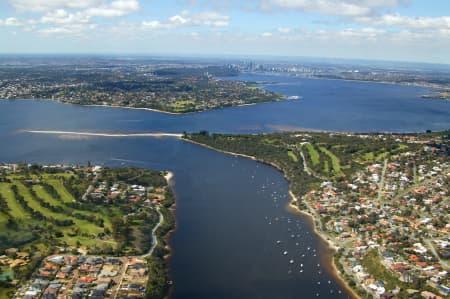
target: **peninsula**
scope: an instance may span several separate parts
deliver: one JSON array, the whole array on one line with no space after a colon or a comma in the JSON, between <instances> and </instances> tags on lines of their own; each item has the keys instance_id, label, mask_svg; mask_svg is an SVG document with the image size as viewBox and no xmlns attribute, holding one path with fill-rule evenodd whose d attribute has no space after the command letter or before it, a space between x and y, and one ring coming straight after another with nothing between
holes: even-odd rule
<instances>
[{"instance_id":1,"label":"peninsula","mask_svg":"<svg viewBox=\"0 0 450 299\"><path fill-rule=\"evenodd\" d=\"M137 168L107 168L99 166L87 166L0 164L0 298L49 298L56 295L73 298L97 297L112 298L132 297L137 298L162 298L167 294L169 286L168 268L165 259L169 252L166 236L175 224L173 213L174 196L168 183L172 174Z\"/></svg>"},{"instance_id":2,"label":"peninsula","mask_svg":"<svg viewBox=\"0 0 450 299\"><path fill-rule=\"evenodd\" d=\"M12 60L0 61L0 99L48 99L64 103L80 105L118 107L151 110L176 114L188 113L234 106L262 103L282 100L287 98L282 95L263 90L256 83L218 79L222 76L236 76L239 72L235 66L227 64L213 64L194 62L190 63L182 62L166 62L147 60L129 62L125 60L111 58L97 59L56 59L48 58L47 65L42 65L41 58L35 60L31 59L18 62Z\"/></svg>"},{"instance_id":3,"label":"peninsula","mask_svg":"<svg viewBox=\"0 0 450 299\"><path fill-rule=\"evenodd\" d=\"M422 134L358 134L336 133L284 133L253 135L229 135L211 134L204 131L196 134L186 134L183 139L223 152L255 159L271 165L282 171L290 182L291 206L301 212L312 215L318 234L337 250L333 261L341 276L353 290L363 298L432 298L447 297L450 293L448 276L450 255L448 234L450 229L450 203L449 199L450 151L449 132Z\"/></svg>"}]
</instances>

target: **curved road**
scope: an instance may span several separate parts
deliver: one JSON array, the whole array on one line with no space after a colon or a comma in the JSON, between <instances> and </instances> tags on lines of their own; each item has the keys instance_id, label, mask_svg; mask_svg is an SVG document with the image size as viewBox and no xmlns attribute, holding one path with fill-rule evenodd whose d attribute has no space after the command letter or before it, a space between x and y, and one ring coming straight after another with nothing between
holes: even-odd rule
<instances>
[{"instance_id":1,"label":"curved road","mask_svg":"<svg viewBox=\"0 0 450 299\"><path fill-rule=\"evenodd\" d=\"M156 235L156 232L158 229L162 224L164 220L164 217L160 210L158 206L157 211L159 215L159 221L157 225L153 228L152 233L152 246L149 251L145 254L140 257L145 258L151 256L154 250L158 244L158 239Z\"/></svg>"}]
</instances>

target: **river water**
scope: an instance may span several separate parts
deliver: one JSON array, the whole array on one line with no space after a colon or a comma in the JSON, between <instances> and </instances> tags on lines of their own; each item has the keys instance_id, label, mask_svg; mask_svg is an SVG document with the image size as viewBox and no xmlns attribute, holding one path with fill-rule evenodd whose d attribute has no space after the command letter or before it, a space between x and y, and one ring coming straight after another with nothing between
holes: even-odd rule
<instances>
[{"instance_id":1,"label":"river water","mask_svg":"<svg viewBox=\"0 0 450 299\"><path fill-rule=\"evenodd\" d=\"M329 253L313 231L307 218L287 212L288 185L282 174L272 167L253 161L223 154L172 138L126 137L122 138L45 135L26 134L21 130L57 130L103 132L174 132L206 130L213 132L244 133L269 132L285 129L307 128L342 131L416 131L445 129L450 127L450 103L419 99L427 90L422 88L368 83L243 75L244 80L278 82L263 87L290 95L301 95L305 99L233 108L186 115L172 115L146 111L99 107L84 107L60 104L47 101L0 101L0 161L10 162L63 163L92 163L113 166L138 166L175 172L175 191L177 195L177 229L171 239L173 254L170 260L171 273L174 281L174 298L347 298L348 294L329 270Z\"/></svg>"}]
</instances>

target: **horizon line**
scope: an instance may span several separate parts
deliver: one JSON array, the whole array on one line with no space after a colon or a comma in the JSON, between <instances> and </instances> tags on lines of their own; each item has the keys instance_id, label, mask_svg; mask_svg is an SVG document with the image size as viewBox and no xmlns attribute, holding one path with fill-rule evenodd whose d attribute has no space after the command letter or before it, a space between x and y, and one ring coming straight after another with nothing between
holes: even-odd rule
<instances>
[{"instance_id":1,"label":"horizon line","mask_svg":"<svg viewBox=\"0 0 450 299\"><path fill-rule=\"evenodd\" d=\"M262 60L277 59L288 60L292 59L301 60L309 60L313 62L320 62L318 60L323 60L327 62L339 61L358 62L392 63L399 64L417 64L443 66L450 66L450 62L413 61L409 60L380 59L374 58L347 58L337 57L293 55L269 54L224 54L186 53L146 53L108 52L29 52L0 52L0 57L5 56L26 56L30 57L49 56L76 56L80 57L84 56L89 57L125 57L158 58L192 58L205 60L210 59L251 59L256 60L255 58Z\"/></svg>"}]
</instances>

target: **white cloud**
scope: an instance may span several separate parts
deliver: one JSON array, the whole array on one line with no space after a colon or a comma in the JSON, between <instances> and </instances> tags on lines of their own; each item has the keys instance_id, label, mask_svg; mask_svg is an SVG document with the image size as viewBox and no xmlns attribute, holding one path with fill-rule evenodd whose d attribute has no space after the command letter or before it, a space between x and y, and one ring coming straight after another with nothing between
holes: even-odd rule
<instances>
[{"instance_id":1,"label":"white cloud","mask_svg":"<svg viewBox=\"0 0 450 299\"><path fill-rule=\"evenodd\" d=\"M95 24L69 24L71 25L66 25L59 27L52 27L44 28L37 30L37 32L43 35L76 35L80 36L84 34L86 31L95 29L98 26Z\"/></svg>"},{"instance_id":2,"label":"white cloud","mask_svg":"<svg viewBox=\"0 0 450 299\"><path fill-rule=\"evenodd\" d=\"M157 20L147 21L142 21L142 27L145 29L157 30L164 29L172 29L182 27L194 27L198 26L213 27L223 27L228 26L230 18L226 15L222 15L216 12L204 12L195 14L191 14L187 11L184 11L179 14L171 17L167 20L162 22Z\"/></svg>"},{"instance_id":3,"label":"white cloud","mask_svg":"<svg viewBox=\"0 0 450 299\"><path fill-rule=\"evenodd\" d=\"M11 27L17 26L21 26L24 24L21 21L13 17L8 18L3 20L0 19L0 26Z\"/></svg>"},{"instance_id":4,"label":"white cloud","mask_svg":"<svg viewBox=\"0 0 450 299\"><path fill-rule=\"evenodd\" d=\"M124 16L139 10L139 2L136 0L117 0L105 5L97 6L86 9L84 13L89 16L106 17L119 17Z\"/></svg>"},{"instance_id":5,"label":"white cloud","mask_svg":"<svg viewBox=\"0 0 450 299\"><path fill-rule=\"evenodd\" d=\"M412 17L404 16L397 14L385 14L385 15L374 17L361 17L355 18L355 21L362 23L369 24L373 26L382 26L397 27L413 29L431 29L435 30L442 29L450 29L450 16L432 17Z\"/></svg>"},{"instance_id":6,"label":"white cloud","mask_svg":"<svg viewBox=\"0 0 450 299\"><path fill-rule=\"evenodd\" d=\"M274 9L295 9L310 13L317 13L326 15L347 16L353 17L356 16L364 16L373 14L376 10L391 7L396 7L404 4L408 0L259 0L262 9L270 11Z\"/></svg>"},{"instance_id":7,"label":"white cloud","mask_svg":"<svg viewBox=\"0 0 450 299\"><path fill-rule=\"evenodd\" d=\"M84 23L88 23L90 19L90 17L84 14L79 12L75 13L70 13L63 9L58 9L58 10L51 12L50 12L45 15L40 19L40 23L47 24L65 24Z\"/></svg>"},{"instance_id":8,"label":"white cloud","mask_svg":"<svg viewBox=\"0 0 450 299\"><path fill-rule=\"evenodd\" d=\"M277 31L281 33L289 33L291 32L291 28L284 27L281 27L277 28Z\"/></svg>"},{"instance_id":9,"label":"white cloud","mask_svg":"<svg viewBox=\"0 0 450 299\"><path fill-rule=\"evenodd\" d=\"M218 14L220 13L214 12L201 12L203 13L196 14L191 17L191 20L192 24L199 26L223 27L229 26L228 25L230 20L229 16Z\"/></svg>"},{"instance_id":10,"label":"white cloud","mask_svg":"<svg viewBox=\"0 0 450 299\"><path fill-rule=\"evenodd\" d=\"M260 35L263 37L272 37L273 35L273 33L269 32L264 32Z\"/></svg>"},{"instance_id":11,"label":"white cloud","mask_svg":"<svg viewBox=\"0 0 450 299\"><path fill-rule=\"evenodd\" d=\"M0 26L22 26L24 31L34 31L45 35L54 34L78 34L96 28L96 24L92 22L92 18L101 17L107 18L124 16L139 10L140 6L138 0L72 0L68 1L64 0L48 0L44 1L38 0L11 0L12 3L19 9L37 12L44 14L39 18L19 20L12 18L4 20L0 20Z\"/></svg>"},{"instance_id":12,"label":"white cloud","mask_svg":"<svg viewBox=\"0 0 450 299\"><path fill-rule=\"evenodd\" d=\"M171 27L167 24L162 24L161 22L157 21L143 21L142 23L142 27L147 29L154 30L164 29L168 29Z\"/></svg>"},{"instance_id":13,"label":"white cloud","mask_svg":"<svg viewBox=\"0 0 450 299\"><path fill-rule=\"evenodd\" d=\"M176 15L169 18L169 23L173 24L175 26L186 24L189 20L188 19L183 17L179 15Z\"/></svg>"},{"instance_id":14,"label":"white cloud","mask_svg":"<svg viewBox=\"0 0 450 299\"><path fill-rule=\"evenodd\" d=\"M140 7L138 0L60 0L10 0L14 7L21 11L43 12L49 13L53 11L72 10L76 9L78 13L88 17L120 17L138 11Z\"/></svg>"},{"instance_id":15,"label":"white cloud","mask_svg":"<svg viewBox=\"0 0 450 299\"><path fill-rule=\"evenodd\" d=\"M12 5L17 9L23 11L44 12L56 9L66 8L73 9L81 9L95 6L103 3L105 0L9 0Z\"/></svg>"}]
</instances>

